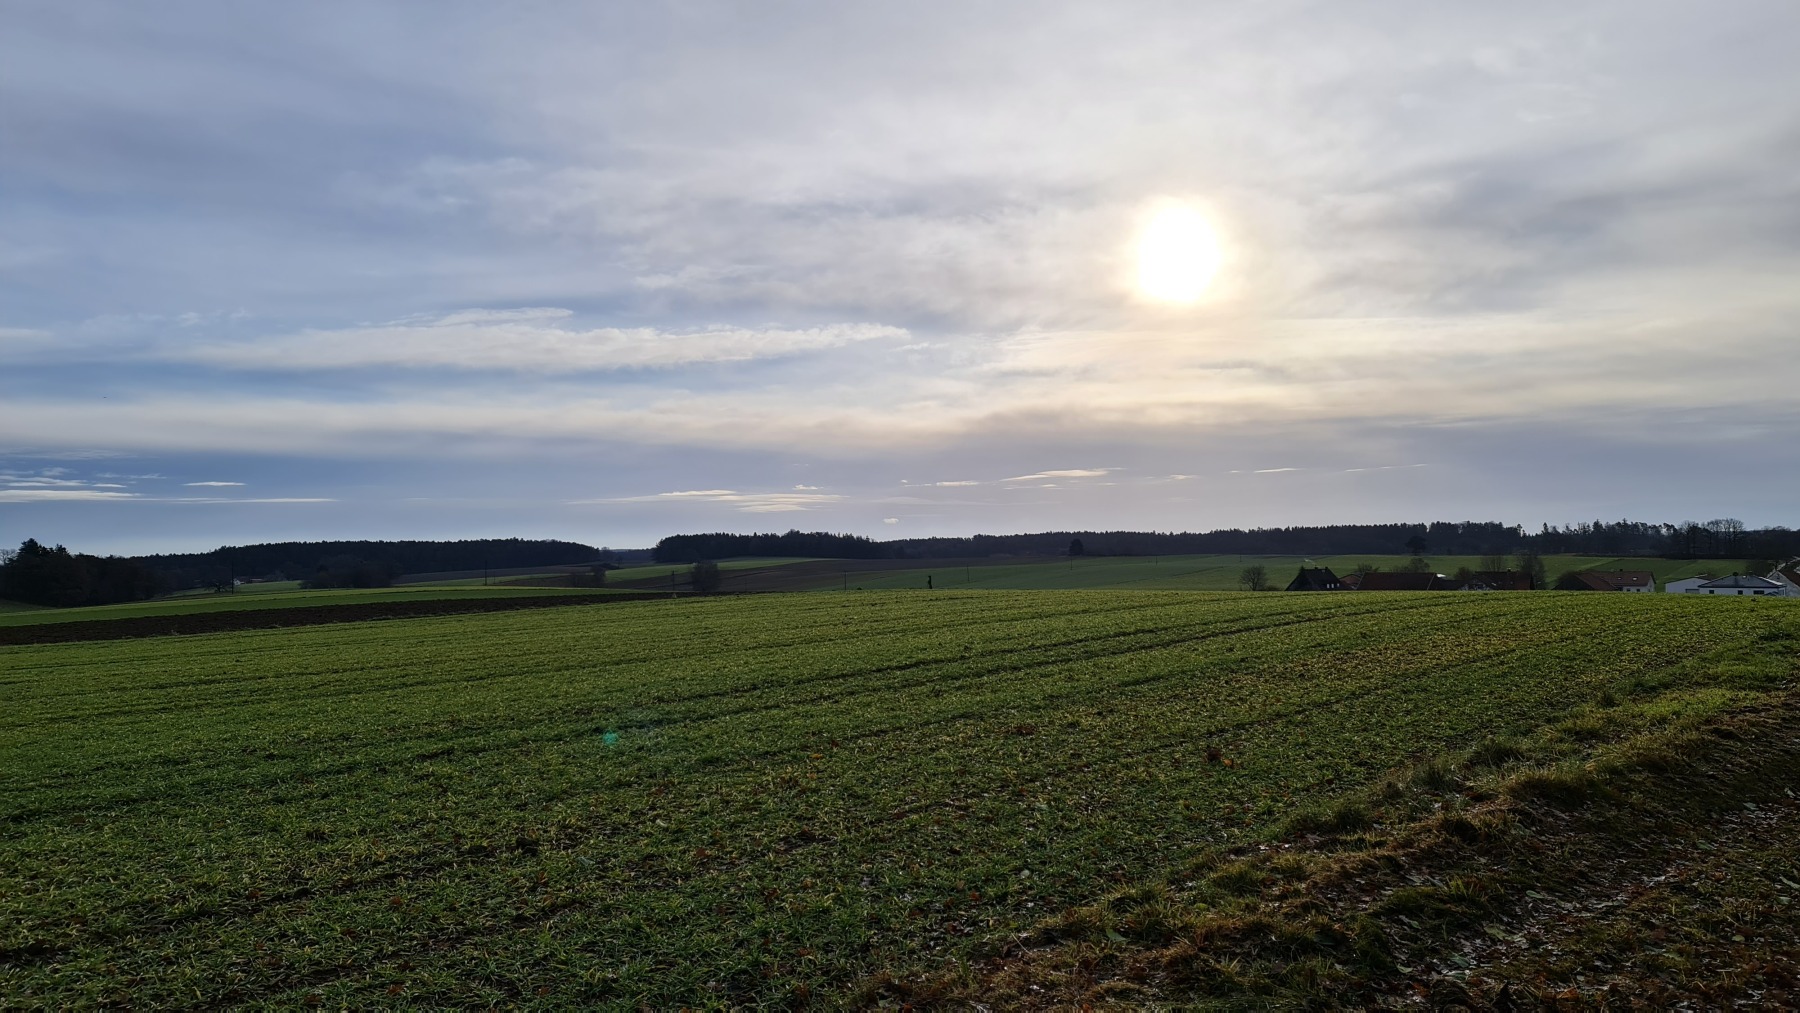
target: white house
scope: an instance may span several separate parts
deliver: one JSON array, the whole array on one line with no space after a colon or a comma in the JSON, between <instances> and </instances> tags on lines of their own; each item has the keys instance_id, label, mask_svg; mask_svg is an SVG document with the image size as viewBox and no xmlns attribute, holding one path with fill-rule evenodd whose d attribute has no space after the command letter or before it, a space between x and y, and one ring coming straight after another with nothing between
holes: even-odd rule
<instances>
[{"instance_id":1,"label":"white house","mask_svg":"<svg viewBox=\"0 0 1800 1013\"><path fill-rule=\"evenodd\" d=\"M1690 593L1702 585L1715 579L1707 575L1699 575L1665 582L1664 587L1665 593Z\"/></svg>"},{"instance_id":2,"label":"white house","mask_svg":"<svg viewBox=\"0 0 1800 1013\"><path fill-rule=\"evenodd\" d=\"M1769 579L1773 580L1782 585L1781 595L1787 597L1800 597L1800 560L1794 560L1778 568L1769 574Z\"/></svg>"},{"instance_id":3,"label":"white house","mask_svg":"<svg viewBox=\"0 0 1800 1013\"><path fill-rule=\"evenodd\" d=\"M1733 575L1703 583L1687 593L1714 595L1747 596L1745 595L1768 596L1781 595L1784 586L1774 580L1758 576L1733 574Z\"/></svg>"}]
</instances>

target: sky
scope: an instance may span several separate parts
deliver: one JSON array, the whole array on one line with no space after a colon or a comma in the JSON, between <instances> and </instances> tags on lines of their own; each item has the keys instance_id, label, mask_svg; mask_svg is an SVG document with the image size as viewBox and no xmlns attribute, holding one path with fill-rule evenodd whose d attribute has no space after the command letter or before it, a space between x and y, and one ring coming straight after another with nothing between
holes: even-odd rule
<instances>
[{"instance_id":1,"label":"sky","mask_svg":"<svg viewBox=\"0 0 1800 1013\"><path fill-rule=\"evenodd\" d=\"M1186 530L1343 522L1739 519L1800 527L1800 62L1800 7L1789 1L1446 4L1432 2L740 4L9 2L0 40L0 543L32 537L89 552L203 551L226 543L323 538L551 537L634 548L675 532L829 530L888 537L1076 529ZM1172 209L1201 221L1215 258L1191 299L1160 299L1143 284L1145 237Z\"/></svg>"}]
</instances>

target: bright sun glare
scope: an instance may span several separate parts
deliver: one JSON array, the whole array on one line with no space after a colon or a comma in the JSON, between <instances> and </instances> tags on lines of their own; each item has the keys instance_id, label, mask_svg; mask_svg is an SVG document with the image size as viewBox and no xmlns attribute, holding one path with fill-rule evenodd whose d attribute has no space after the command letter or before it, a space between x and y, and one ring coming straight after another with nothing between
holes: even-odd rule
<instances>
[{"instance_id":1,"label":"bright sun glare","mask_svg":"<svg viewBox=\"0 0 1800 1013\"><path fill-rule=\"evenodd\" d=\"M1138 287L1142 294L1154 300L1175 303L1193 303L1203 295L1220 267L1222 252L1216 231L1200 211L1187 205L1171 205L1158 210L1138 238Z\"/></svg>"}]
</instances>

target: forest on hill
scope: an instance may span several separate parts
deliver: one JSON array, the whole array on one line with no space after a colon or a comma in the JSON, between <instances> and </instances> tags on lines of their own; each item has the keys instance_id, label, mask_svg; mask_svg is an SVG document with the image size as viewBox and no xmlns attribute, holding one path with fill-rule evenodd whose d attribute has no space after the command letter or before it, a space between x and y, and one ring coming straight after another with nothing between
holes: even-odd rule
<instances>
[{"instance_id":1,"label":"forest on hill","mask_svg":"<svg viewBox=\"0 0 1800 1013\"><path fill-rule=\"evenodd\" d=\"M414 540L382 541L378 540L283 542L221 547L210 552L137 556L132 559L159 575L168 587L175 589L223 583L235 577L286 580L309 580L323 569L329 572L353 571L359 568L393 574L530 567L598 561L604 550L595 546L562 540L507 538L442 541Z\"/></svg>"},{"instance_id":2,"label":"forest on hill","mask_svg":"<svg viewBox=\"0 0 1800 1013\"><path fill-rule=\"evenodd\" d=\"M864 536L791 530L783 534L710 533L668 536L652 550L655 562L678 563L746 556L799 556L854 559L913 558L978 558L995 556L1229 554L1299 555L1370 554L1509 555L1519 553L1705 558L1786 559L1800 554L1800 533L1781 526L1753 530L1736 519L1724 518L1704 522L1656 523L1625 520L1543 526L1536 531L1497 522L1444 522L1306 526L1217 530L1206 532L1063 531L1026 534L874 540Z\"/></svg>"}]
</instances>

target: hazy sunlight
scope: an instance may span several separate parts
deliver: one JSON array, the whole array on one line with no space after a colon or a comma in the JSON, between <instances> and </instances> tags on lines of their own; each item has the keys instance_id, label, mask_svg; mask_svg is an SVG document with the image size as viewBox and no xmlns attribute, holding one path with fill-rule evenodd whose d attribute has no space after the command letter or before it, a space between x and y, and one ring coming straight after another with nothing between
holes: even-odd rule
<instances>
[{"instance_id":1,"label":"hazy sunlight","mask_svg":"<svg viewBox=\"0 0 1800 1013\"><path fill-rule=\"evenodd\" d=\"M1222 253L1217 233L1204 215L1194 207L1176 204L1160 209L1145 227L1138 239L1138 288L1143 295L1154 300L1177 303L1193 303L1203 295L1219 269Z\"/></svg>"}]
</instances>

